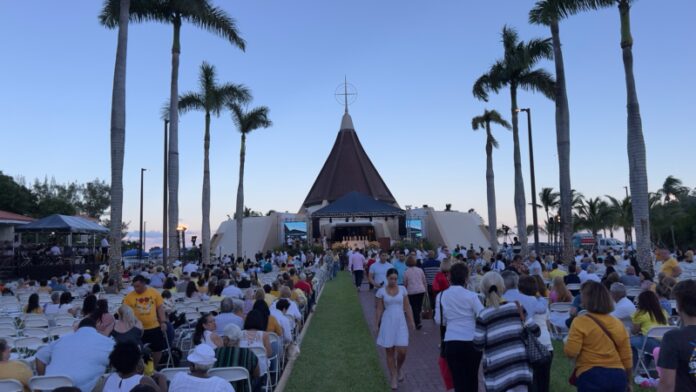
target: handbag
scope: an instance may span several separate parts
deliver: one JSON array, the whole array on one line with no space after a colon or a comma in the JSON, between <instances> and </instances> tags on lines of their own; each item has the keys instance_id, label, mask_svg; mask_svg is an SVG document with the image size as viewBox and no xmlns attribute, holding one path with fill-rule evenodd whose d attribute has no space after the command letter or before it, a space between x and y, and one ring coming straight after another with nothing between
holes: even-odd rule
<instances>
[{"instance_id":1,"label":"handbag","mask_svg":"<svg viewBox=\"0 0 696 392\"><path fill-rule=\"evenodd\" d=\"M526 348L528 362L533 366L547 364L551 359L551 355L548 349L541 343L530 329L530 327L525 324L525 318L520 305L518 301L516 303L522 326L522 331L521 338Z\"/></svg>"},{"instance_id":2,"label":"handbag","mask_svg":"<svg viewBox=\"0 0 696 392\"><path fill-rule=\"evenodd\" d=\"M446 326L443 321L443 309L442 300L444 293L444 291L439 294L440 296L439 308L440 320L440 356L441 358L445 358L445 349L446 343L444 340L446 332Z\"/></svg>"},{"instance_id":3,"label":"handbag","mask_svg":"<svg viewBox=\"0 0 696 392\"><path fill-rule=\"evenodd\" d=\"M421 314L421 319L433 319L433 310L429 300L428 292L423 297L422 309Z\"/></svg>"},{"instance_id":4,"label":"handbag","mask_svg":"<svg viewBox=\"0 0 696 392\"><path fill-rule=\"evenodd\" d=\"M619 349L616 342L608 331L602 323L596 318L589 314L584 314L597 324L606 336L611 340L614 345L616 351L619 353ZM569 384L575 386L577 381L577 368L574 368L568 380Z\"/></svg>"}]
</instances>

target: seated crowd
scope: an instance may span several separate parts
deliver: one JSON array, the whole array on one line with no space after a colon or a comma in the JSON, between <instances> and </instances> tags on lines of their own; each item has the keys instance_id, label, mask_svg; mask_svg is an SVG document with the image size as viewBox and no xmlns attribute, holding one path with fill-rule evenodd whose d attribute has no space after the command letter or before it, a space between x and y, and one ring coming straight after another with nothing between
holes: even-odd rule
<instances>
[{"instance_id":1,"label":"seated crowd","mask_svg":"<svg viewBox=\"0 0 696 392\"><path fill-rule=\"evenodd\" d=\"M245 382L229 383L217 377L208 377L207 371L212 368L240 366L248 370L253 391L259 391L270 382L271 372L281 372L279 359L292 344L314 304L318 279L326 270L321 257L311 259L273 275L263 277L267 284L260 283L258 263L231 263L202 268L193 263L177 263L171 273L165 275L161 267L125 269L124 278L132 283L122 290L115 290L116 282L97 273L92 278L90 271L39 282L16 282L13 288L20 298L29 294L20 314L5 316L16 329L5 337L0 332L0 379L18 379L27 389L29 378L34 375L61 375L70 377L75 387L83 391L128 391L132 390L177 391L206 390L216 391L247 390ZM35 350L33 363L10 359L13 343L31 315L46 320L47 326L69 318L74 331L53 339L48 336ZM189 374L178 375L170 382L156 370L179 363L182 351L190 366ZM113 298L122 298L122 304L112 304ZM196 309L195 318L190 309ZM207 311L197 311L204 306Z\"/></svg>"}]
</instances>

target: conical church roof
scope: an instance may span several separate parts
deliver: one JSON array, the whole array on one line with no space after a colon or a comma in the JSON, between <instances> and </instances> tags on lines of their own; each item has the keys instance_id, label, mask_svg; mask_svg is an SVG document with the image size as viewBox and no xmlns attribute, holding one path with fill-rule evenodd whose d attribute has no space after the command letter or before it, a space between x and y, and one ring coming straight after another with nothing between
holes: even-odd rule
<instances>
[{"instance_id":1,"label":"conical church roof","mask_svg":"<svg viewBox=\"0 0 696 392\"><path fill-rule=\"evenodd\" d=\"M320 204L324 201L332 202L349 193L357 191L378 200L392 204L397 202L369 158L361 144L353 126L352 119L347 111L343 115L340 129L333 147L328 157L307 196L303 204L304 208Z\"/></svg>"}]
</instances>

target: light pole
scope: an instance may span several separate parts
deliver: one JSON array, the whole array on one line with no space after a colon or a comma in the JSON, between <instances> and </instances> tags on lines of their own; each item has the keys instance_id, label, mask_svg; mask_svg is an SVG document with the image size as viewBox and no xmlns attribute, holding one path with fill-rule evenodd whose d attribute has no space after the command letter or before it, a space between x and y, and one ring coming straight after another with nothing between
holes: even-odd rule
<instances>
[{"instance_id":1,"label":"light pole","mask_svg":"<svg viewBox=\"0 0 696 392\"><path fill-rule=\"evenodd\" d=\"M167 272L168 243L168 166L168 119L164 119L164 140L163 179L163 222L162 253L162 261L163 267Z\"/></svg>"},{"instance_id":2,"label":"light pole","mask_svg":"<svg viewBox=\"0 0 696 392\"><path fill-rule=\"evenodd\" d=\"M531 112L530 108L517 109L518 112L526 112L527 115L528 125L529 153L530 165L530 174L531 190L533 210L532 209L533 217L534 236L535 246L535 251L538 257L540 256L539 245L539 233L537 213L536 204L537 206L536 197L535 175L534 162L532 132L531 117Z\"/></svg>"},{"instance_id":3,"label":"light pole","mask_svg":"<svg viewBox=\"0 0 696 392\"><path fill-rule=\"evenodd\" d=\"M139 231L139 237L138 256L139 261L142 259L143 243L143 198L144 173L148 169L141 168L141 173L140 196L140 208Z\"/></svg>"}]
</instances>

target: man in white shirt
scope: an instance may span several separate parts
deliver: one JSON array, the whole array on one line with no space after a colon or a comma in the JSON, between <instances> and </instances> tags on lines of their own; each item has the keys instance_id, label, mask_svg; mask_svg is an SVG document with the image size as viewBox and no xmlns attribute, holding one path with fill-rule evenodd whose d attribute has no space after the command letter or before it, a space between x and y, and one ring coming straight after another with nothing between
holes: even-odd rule
<instances>
[{"instance_id":1,"label":"man in white shirt","mask_svg":"<svg viewBox=\"0 0 696 392\"><path fill-rule=\"evenodd\" d=\"M36 354L36 367L38 375L64 375L70 377L75 385L83 391L92 391L100 376L103 375L109 363L109 356L114 346L114 341L97 332L95 321L88 317L81 321L76 332L64 336L48 345L41 348Z\"/></svg>"},{"instance_id":2,"label":"man in white shirt","mask_svg":"<svg viewBox=\"0 0 696 392\"><path fill-rule=\"evenodd\" d=\"M599 276L598 276L594 273L595 269L595 265L592 263L589 265L578 274L578 278L580 279L581 284L589 280L599 282L601 282L601 280Z\"/></svg>"},{"instance_id":3,"label":"man in white shirt","mask_svg":"<svg viewBox=\"0 0 696 392\"><path fill-rule=\"evenodd\" d=\"M225 287L221 293L223 297L234 298L242 299L243 295L242 290L238 288L233 280L229 280L229 285Z\"/></svg>"},{"instance_id":4,"label":"man in white shirt","mask_svg":"<svg viewBox=\"0 0 696 392\"><path fill-rule=\"evenodd\" d=\"M221 337L225 327L229 324L235 324L241 329L243 329L244 320L243 315L244 317L243 310L244 304L240 299L223 298L220 305L220 313L215 317L216 325L216 331Z\"/></svg>"},{"instance_id":5,"label":"man in white shirt","mask_svg":"<svg viewBox=\"0 0 696 392\"><path fill-rule=\"evenodd\" d=\"M303 318L298 306L296 302L291 300L291 289L287 286L282 286L279 291L280 299L273 302L270 308L276 308L277 303L281 299L286 299L289 303L289 307L286 314L292 317L296 322L300 322Z\"/></svg>"},{"instance_id":6,"label":"man in white shirt","mask_svg":"<svg viewBox=\"0 0 696 392\"><path fill-rule=\"evenodd\" d=\"M393 267L393 265L387 261L389 256L385 250L380 253L380 257L379 261L371 265L369 272L368 277L369 282L377 289L383 286L386 282L387 271Z\"/></svg>"},{"instance_id":7,"label":"man in white shirt","mask_svg":"<svg viewBox=\"0 0 696 392\"><path fill-rule=\"evenodd\" d=\"M61 252L60 247L54 244L51 248L50 247L49 254L52 256L60 256L61 254Z\"/></svg>"},{"instance_id":8,"label":"man in white shirt","mask_svg":"<svg viewBox=\"0 0 696 392\"><path fill-rule=\"evenodd\" d=\"M183 268L183 272L185 272L191 275L191 273L196 272L198 271L198 267L195 263L191 262L188 262Z\"/></svg>"},{"instance_id":9,"label":"man in white shirt","mask_svg":"<svg viewBox=\"0 0 696 392\"><path fill-rule=\"evenodd\" d=\"M195 391L218 392L234 392L232 384L221 378L216 376L209 377L207 373L214 365L216 361L215 352L208 344L200 344L194 348L187 357L187 360L190 364L189 372L180 372L175 375L172 380L169 387L169 392L184 392Z\"/></svg>"},{"instance_id":10,"label":"man in white shirt","mask_svg":"<svg viewBox=\"0 0 696 392\"><path fill-rule=\"evenodd\" d=\"M610 292L615 304L615 308L611 315L617 318L624 323L625 326L630 329L632 324L631 317L636 310L635 304L626 297L626 287L621 283L615 282L610 287Z\"/></svg>"},{"instance_id":11,"label":"man in white shirt","mask_svg":"<svg viewBox=\"0 0 696 392\"><path fill-rule=\"evenodd\" d=\"M282 338L286 344L292 342L292 327L291 323L286 314L290 306L290 302L286 299L280 299L275 302L275 306L271 307L270 312L271 315L274 316L281 326L283 330L283 334Z\"/></svg>"},{"instance_id":12,"label":"man in white shirt","mask_svg":"<svg viewBox=\"0 0 696 392\"><path fill-rule=\"evenodd\" d=\"M543 270L541 264L537 258L537 256L536 252L532 251L529 256L529 275L534 275L543 276L542 272Z\"/></svg>"}]
</instances>

